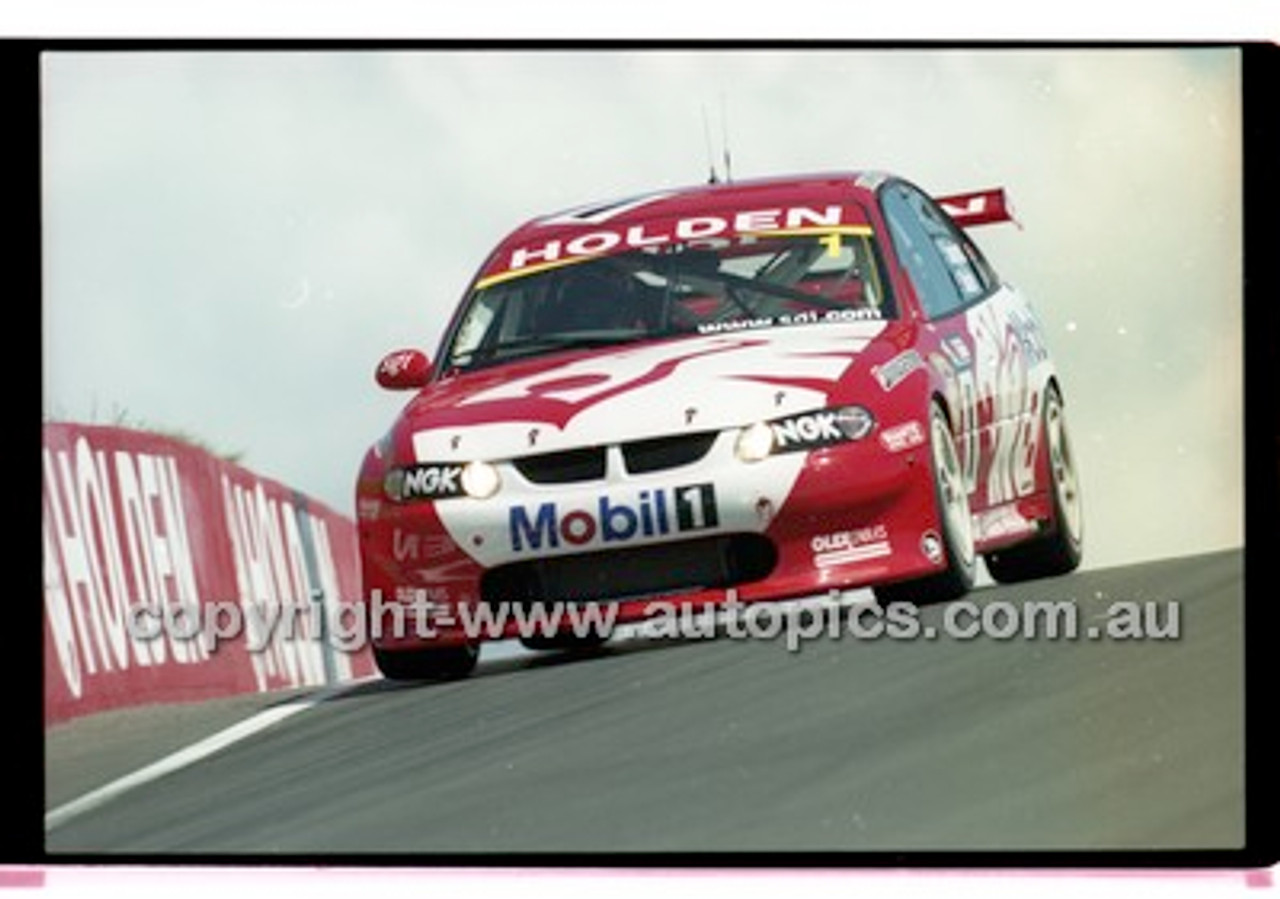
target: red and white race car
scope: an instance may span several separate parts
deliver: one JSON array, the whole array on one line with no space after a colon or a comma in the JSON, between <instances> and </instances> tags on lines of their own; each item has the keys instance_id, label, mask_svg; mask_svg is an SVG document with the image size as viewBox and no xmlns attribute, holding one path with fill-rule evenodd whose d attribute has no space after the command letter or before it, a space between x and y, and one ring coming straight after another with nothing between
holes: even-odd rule
<instances>
[{"instance_id":1,"label":"red and white race car","mask_svg":"<svg viewBox=\"0 0 1280 899\"><path fill-rule=\"evenodd\" d=\"M390 677L458 676L472 670L479 644L455 612L506 604L613 603L619 621L644 619L657 599L698 605L789 598L871 585L880 601L946 601L970 590L979 553L997 582L1068 573L1081 559L1082 511L1076 471L1064 421L1063 394L1036 318L1023 296L999 278L963 229L1011 219L1002 189L933 199L902 178L876 173L846 173L710 184L590 205L530 221L502 241L483 264L446 332L434 363L416 349L389 353L376 370L382 387L416 390L387 435L366 453L357 483L357 510L365 597L378 597L370 624L377 664ZM395 617L400 604L430 607L445 626L414 633Z\"/></svg>"}]
</instances>

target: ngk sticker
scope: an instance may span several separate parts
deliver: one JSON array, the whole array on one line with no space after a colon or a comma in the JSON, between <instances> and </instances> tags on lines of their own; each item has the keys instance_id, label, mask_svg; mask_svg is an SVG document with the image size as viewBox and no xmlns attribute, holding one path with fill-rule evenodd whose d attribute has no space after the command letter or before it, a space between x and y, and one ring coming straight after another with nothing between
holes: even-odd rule
<instances>
[{"instance_id":1,"label":"ngk sticker","mask_svg":"<svg viewBox=\"0 0 1280 899\"><path fill-rule=\"evenodd\" d=\"M777 446L781 451L799 447L810 448L829 445L844 441L846 437L836 424L836 414L831 411L821 411L797 416L771 424Z\"/></svg>"}]
</instances>

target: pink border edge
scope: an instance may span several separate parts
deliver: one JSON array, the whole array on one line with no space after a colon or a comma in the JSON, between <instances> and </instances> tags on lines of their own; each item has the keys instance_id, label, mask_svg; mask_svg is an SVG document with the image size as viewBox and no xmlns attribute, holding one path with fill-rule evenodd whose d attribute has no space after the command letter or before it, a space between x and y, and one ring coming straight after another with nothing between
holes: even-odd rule
<instances>
[{"instance_id":1,"label":"pink border edge","mask_svg":"<svg viewBox=\"0 0 1280 899\"><path fill-rule=\"evenodd\" d=\"M282 866L174 869L125 865L117 873L135 874L148 871L159 874L188 872L202 876L221 871L231 875L304 876L326 873L341 876L396 873L411 876L470 876L500 879L507 877L545 877L549 878L606 877L631 878L694 877L712 878L748 874L753 877L829 877L1008 878L1012 879L1045 877L1099 880L1118 879L1136 879L1173 881L1239 879L1249 888L1271 888L1275 885L1274 868L1109 869L1105 868L1056 869L1034 868L1021 869L911 868L722 868L633 868L623 867L523 868L444 867L440 868L391 867L373 870L347 866L291 868ZM60 866L46 867L0 867L0 888L44 888L50 871L58 871ZM62 866L63 871L110 876L111 867Z\"/></svg>"}]
</instances>

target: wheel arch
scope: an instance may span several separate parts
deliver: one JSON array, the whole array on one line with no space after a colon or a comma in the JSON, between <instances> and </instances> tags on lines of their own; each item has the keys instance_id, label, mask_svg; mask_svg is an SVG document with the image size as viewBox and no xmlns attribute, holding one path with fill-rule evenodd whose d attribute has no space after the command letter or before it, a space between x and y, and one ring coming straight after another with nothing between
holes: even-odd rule
<instances>
[{"instance_id":1,"label":"wheel arch","mask_svg":"<svg viewBox=\"0 0 1280 899\"><path fill-rule=\"evenodd\" d=\"M945 395L940 389L935 386L929 393L929 398L930 404L936 404L941 410L953 435L957 434L957 421L954 413Z\"/></svg>"}]
</instances>

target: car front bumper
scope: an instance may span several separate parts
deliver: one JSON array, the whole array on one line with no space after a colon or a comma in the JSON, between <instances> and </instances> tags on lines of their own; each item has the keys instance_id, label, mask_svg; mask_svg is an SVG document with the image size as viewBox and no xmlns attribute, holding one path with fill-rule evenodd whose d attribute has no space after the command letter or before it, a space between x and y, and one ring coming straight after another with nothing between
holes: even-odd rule
<instances>
[{"instance_id":1,"label":"car front bumper","mask_svg":"<svg viewBox=\"0 0 1280 899\"><path fill-rule=\"evenodd\" d=\"M459 498L396 504L381 496L377 478L363 478L358 504L361 560L373 645L389 649L521 636L522 619L500 614L504 606L611 603L614 623L642 620L673 605L694 609L826 593L916 578L938 571L944 562L925 552L926 538L940 532L927 442L887 443L876 432L864 440L744 462L733 452L737 430L725 430L698 461L639 475L627 473L611 456L604 478L572 483L531 483L511 462L499 465L504 487L490 499ZM476 615L482 605L499 617Z\"/></svg>"}]
</instances>

